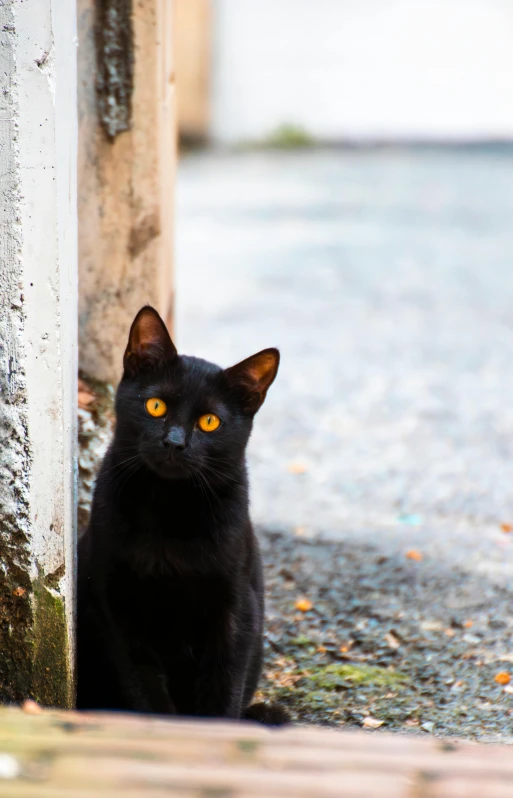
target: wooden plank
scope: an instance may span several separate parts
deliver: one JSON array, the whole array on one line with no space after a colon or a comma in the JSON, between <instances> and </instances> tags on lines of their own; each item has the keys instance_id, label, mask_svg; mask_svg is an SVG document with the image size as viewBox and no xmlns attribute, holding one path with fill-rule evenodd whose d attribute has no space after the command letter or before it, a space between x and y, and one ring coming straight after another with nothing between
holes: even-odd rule
<instances>
[{"instance_id":1,"label":"wooden plank","mask_svg":"<svg viewBox=\"0 0 513 798\"><path fill-rule=\"evenodd\" d=\"M46 711L33 717L13 708L0 710L0 777L10 770L11 778L0 778L0 798L83 798L90 795L107 798L171 795L178 798L205 796L228 796L232 798L340 798L509 798L513 793L513 749L508 746L491 746L462 741L444 741L426 737L360 732L349 732L294 727L278 730L251 724L174 720L119 714L87 714Z\"/></svg>"}]
</instances>

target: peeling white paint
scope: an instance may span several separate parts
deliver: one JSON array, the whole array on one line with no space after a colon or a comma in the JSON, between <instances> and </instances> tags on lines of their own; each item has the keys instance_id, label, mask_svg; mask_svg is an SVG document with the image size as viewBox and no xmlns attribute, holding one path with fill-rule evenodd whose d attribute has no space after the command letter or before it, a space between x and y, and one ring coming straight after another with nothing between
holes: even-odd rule
<instances>
[{"instance_id":1,"label":"peeling white paint","mask_svg":"<svg viewBox=\"0 0 513 798\"><path fill-rule=\"evenodd\" d=\"M36 65L47 78L48 87L55 105L56 80L55 79L55 46L52 36L52 42L49 52L45 51L39 59L36 59Z\"/></svg>"}]
</instances>

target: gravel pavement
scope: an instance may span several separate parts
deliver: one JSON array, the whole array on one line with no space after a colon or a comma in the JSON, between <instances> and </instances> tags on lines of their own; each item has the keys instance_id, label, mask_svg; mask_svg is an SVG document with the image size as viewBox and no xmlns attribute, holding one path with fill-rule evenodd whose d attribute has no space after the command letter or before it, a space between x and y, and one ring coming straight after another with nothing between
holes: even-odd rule
<instances>
[{"instance_id":1,"label":"gravel pavement","mask_svg":"<svg viewBox=\"0 0 513 798\"><path fill-rule=\"evenodd\" d=\"M283 354L280 373L257 420L250 453L253 515L261 533L267 563L269 623L265 695L281 697L298 719L490 738L513 735L513 688L495 681L513 678L513 531L513 328L513 149L335 151L280 153L192 154L183 158L179 167L177 207L177 342L180 350L228 365L266 346L277 345Z\"/></svg>"}]
</instances>

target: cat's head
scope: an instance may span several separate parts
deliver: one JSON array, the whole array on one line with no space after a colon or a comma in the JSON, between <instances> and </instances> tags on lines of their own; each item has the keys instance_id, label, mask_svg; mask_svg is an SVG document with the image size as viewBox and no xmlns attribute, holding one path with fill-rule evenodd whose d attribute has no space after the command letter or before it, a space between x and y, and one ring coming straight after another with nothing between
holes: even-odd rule
<instances>
[{"instance_id":1,"label":"cat's head","mask_svg":"<svg viewBox=\"0 0 513 798\"><path fill-rule=\"evenodd\" d=\"M152 307L146 306L139 311L132 325L124 358L124 372L116 397L116 437L118 446L130 456L130 452L147 466L162 477L180 479L203 475L209 482L220 481L241 462L251 432L253 417L263 403L268 389L276 377L279 363L279 351L273 348L264 350L225 370L199 358L179 355L160 316Z\"/></svg>"}]
</instances>

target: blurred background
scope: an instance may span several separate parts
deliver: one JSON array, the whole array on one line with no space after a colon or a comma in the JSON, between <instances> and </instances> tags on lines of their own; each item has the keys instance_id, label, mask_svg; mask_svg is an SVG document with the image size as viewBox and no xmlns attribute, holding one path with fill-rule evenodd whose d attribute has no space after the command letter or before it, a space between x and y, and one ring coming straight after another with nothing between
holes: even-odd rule
<instances>
[{"instance_id":1,"label":"blurred background","mask_svg":"<svg viewBox=\"0 0 513 798\"><path fill-rule=\"evenodd\" d=\"M176 335L179 348L227 366L269 345L281 348L281 370L257 418L250 449L252 511L264 550L268 612L263 696L285 702L295 718L312 722L369 725L505 739L511 724L510 672L513 655L513 505L513 4L504 0L176 0L176 73L180 152L176 199Z\"/></svg>"},{"instance_id":2,"label":"blurred background","mask_svg":"<svg viewBox=\"0 0 513 798\"><path fill-rule=\"evenodd\" d=\"M313 143L409 142L455 142L510 140L513 130L513 108L510 100L513 90L513 9L507 0L320 0L314 3L299 0L177 0L177 75L179 82L179 123L182 134L191 139L227 144L260 143L278 138L288 128Z\"/></svg>"},{"instance_id":3,"label":"blurred background","mask_svg":"<svg viewBox=\"0 0 513 798\"><path fill-rule=\"evenodd\" d=\"M459 563L478 558L481 567L494 572L512 568L501 524L511 517L512 392L513 181L513 6L505 0L261 0L177 0L176 76L181 155L178 172L176 239L177 338L182 349L228 364L270 344L281 347L281 371L256 424L251 457L254 514L258 522L310 535L378 539L385 549L410 545L431 548Z\"/></svg>"}]
</instances>

